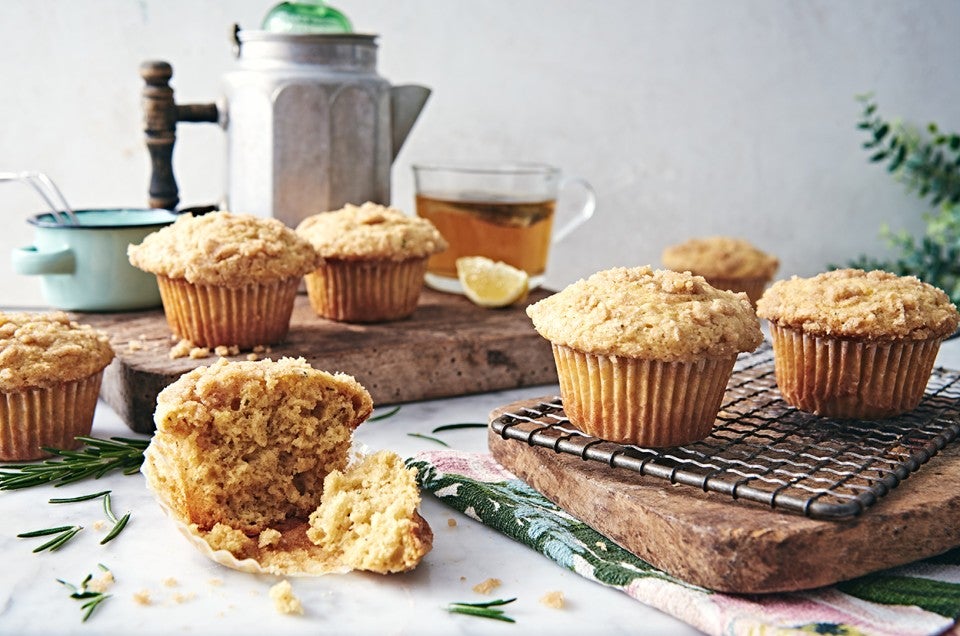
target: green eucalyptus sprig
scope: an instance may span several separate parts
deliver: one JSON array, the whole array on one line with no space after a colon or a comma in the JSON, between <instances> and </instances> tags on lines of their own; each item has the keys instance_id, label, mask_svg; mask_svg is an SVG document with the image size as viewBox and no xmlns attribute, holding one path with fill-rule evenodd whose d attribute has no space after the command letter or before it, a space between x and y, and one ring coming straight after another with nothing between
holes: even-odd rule
<instances>
[{"instance_id":1,"label":"green eucalyptus sprig","mask_svg":"<svg viewBox=\"0 0 960 636\"><path fill-rule=\"evenodd\" d=\"M498 599L493 601L477 603L457 602L450 603L446 608L448 612L487 618L512 623L516 622L514 619L506 615L504 611L498 607L514 602L516 598Z\"/></svg>"},{"instance_id":2,"label":"green eucalyptus sprig","mask_svg":"<svg viewBox=\"0 0 960 636\"><path fill-rule=\"evenodd\" d=\"M135 439L116 437L106 439L84 436L75 438L86 445L78 450L66 450L50 448L43 449L58 457L35 463L6 465L0 472L0 490L24 489L49 483L59 486L90 478L98 479L108 473L121 470L124 475L136 474L139 470L144 458L143 454L149 443L150 439Z\"/></svg>"},{"instance_id":3,"label":"green eucalyptus sprig","mask_svg":"<svg viewBox=\"0 0 960 636\"><path fill-rule=\"evenodd\" d=\"M926 230L923 236L915 237L904 231L894 232L885 226L881 228L881 236L894 251L894 258L879 259L863 255L849 262L847 266L868 270L881 269L900 275L911 275L944 290L954 303L960 303L960 134L942 132L936 123L929 123L924 131L881 117L872 95L857 96L864 108L857 126L869 136L862 146L870 152L870 162L885 164L889 172L922 200L926 200L938 211L924 215Z\"/></svg>"},{"instance_id":4,"label":"green eucalyptus sprig","mask_svg":"<svg viewBox=\"0 0 960 636\"><path fill-rule=\"evenodd\" d=\"M83 611L82 622L86 622L98 607L111 596L101 591L88 590L88 586L93 579L93 574L88 574L83 580L79 586L67 582L61 579L56 580L71 590L70 598L78 600L85 601L81 606L81 610ZM109 574L110 570L102 564L98 564L99 568L104 572Z\"/></svg>"},{"instance_id":5,"label":"green eucalyptus sprig","mask_svg":"<svg viewBox=\"0 0 960 636\"><path fill-rule=\"evenodd\" d=\"M935 207L943 203L955 204L960 203L960 134L943 132L935 122L927 125L925 133L898 122L888 121L879 115L877 103L871 94L857 96L863 108L857 127L867 133L868 137L862 146L871 152L870 161L876 163L885 163L888 171L902 181L909 190L915 191L919 198L926 199Z\"/></svg>"}]
</instances>

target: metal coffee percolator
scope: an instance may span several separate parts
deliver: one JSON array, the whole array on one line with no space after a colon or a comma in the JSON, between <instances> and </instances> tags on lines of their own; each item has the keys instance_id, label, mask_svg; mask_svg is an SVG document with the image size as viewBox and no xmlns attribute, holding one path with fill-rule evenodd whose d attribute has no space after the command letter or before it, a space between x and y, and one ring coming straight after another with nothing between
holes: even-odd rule
<instances>
[{"instance_id":1,"label":"metal coffee percolator","mask_svg":"<svg viewBox=\"0 0 960 636\"><path fill-rule=\"evenodd\" d=\"M415 85L392 86L376 72L377 50L376 36L350 33L281 33L233 29L238 67L224 76L222 98L217 104L176 104L169 82L173 72L168 62L144 61L139 72L147 84L143 90L144 127L152 164L149 206L175 209L180 201L172 167L172 155L178 122L218 122L227 134L227 180L226 205L231 211L278 218L292 227L311 214L369 201L389 204L391 165L430 94L429 88Z\"/></svg>"}]
</instances>

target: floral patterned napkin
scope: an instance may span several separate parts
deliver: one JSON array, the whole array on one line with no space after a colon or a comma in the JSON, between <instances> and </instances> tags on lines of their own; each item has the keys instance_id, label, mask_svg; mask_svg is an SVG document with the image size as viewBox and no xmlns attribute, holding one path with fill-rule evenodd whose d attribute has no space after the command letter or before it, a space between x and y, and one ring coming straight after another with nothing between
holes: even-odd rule
<instances>
[{"instance_id":1,"label":"floral patterned napkin","mask_svg":"<svg viewBox=\"0 0 960 636\"><path fill-rule=\"evenodd\" d=\"M449 506L534 549L564 567L584 577L623 592L641 602L672 615L698 629L714 635L815 633L823 634L911 636L941 634L954 626L960 613L960 548L939 556L820 589L802 592L753 596L724 594L688 584L646 563L570 515L502 467L488 454L445 450L419 453L407 463L417 469L421 487Z\"/></svg>"}]
</instances>

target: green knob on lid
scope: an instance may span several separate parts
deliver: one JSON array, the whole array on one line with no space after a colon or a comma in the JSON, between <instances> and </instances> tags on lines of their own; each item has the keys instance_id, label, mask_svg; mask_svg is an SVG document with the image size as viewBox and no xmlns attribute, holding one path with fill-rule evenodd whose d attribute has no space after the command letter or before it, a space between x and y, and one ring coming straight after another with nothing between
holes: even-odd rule
<instances>
[{"instance_id":1,"label":"green knob on lid","mask_svg":"<svg viewBox=\"0 0 960 636\"><path fill-rule=\"evenodd\" d=\"M262 30L279 33L352 33L352 23L342 12L320 0L306 0L297 2L282 2L276 5L268 12L263 21Z\"/></svg>"}]
</instances>

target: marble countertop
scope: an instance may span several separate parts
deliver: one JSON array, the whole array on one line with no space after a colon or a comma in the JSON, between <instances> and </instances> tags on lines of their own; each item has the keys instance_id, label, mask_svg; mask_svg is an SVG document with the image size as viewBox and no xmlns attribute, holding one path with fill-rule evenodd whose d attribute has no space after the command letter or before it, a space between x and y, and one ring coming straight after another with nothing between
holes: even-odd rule
<instances>
[{"instance_id":1,"label":"marble countertop","mask_svg":"<svg viewBox=\"0 0 960 636\"><path fill-rule=\"evenodd\" d=\"M421 511L436 533L433 550L413 573L385 576L363 573L289 579L306 612L301 616L282 615L275 610L267 590L281 578L235 572L207 560L181 536L144 487L140 473L131 476L115 475L58 488L46 487L0 493L0 550L5 564L0 575L0 634L264 634L411 634L628 633L693 635L700 632L619 592L581 578L526 547L426 496ZM404 457L440 446L409 433L429 434L438 425L467 421L485 421L490 410L513 401L558 393L554 385L407 404L393 417L363 424L356 432L357 441L374 449L389 448ZM98 563L107 566L116 578L111 597L83 624L80 605L57 579L77 584L88 574L99 575ZM50 497L72 497L110 488L116 514L132 511L130 524L118 538L104 546L98 543L109 528L95 529L94 524L104 516L100 500L60 505L46 503ZM453 601L475 601L516 597L508 612L518 623L510 624L445 612L444 606ZM57 552L31 553L43 540L16 538L17 533L72 523L88 528ZM136 437L110 408L99 403L92 435ZM445 432L442 437L455 449L485 451L485 430L473 428ZM960 369L960 341L952 340L943 345L937 364ZM565 605L561 610L547 607L538 600L552 590L564 593ZM473 586L490 578L500 579L503 584L488 597L472 591Z\"/></svg>"}]
</instances>

